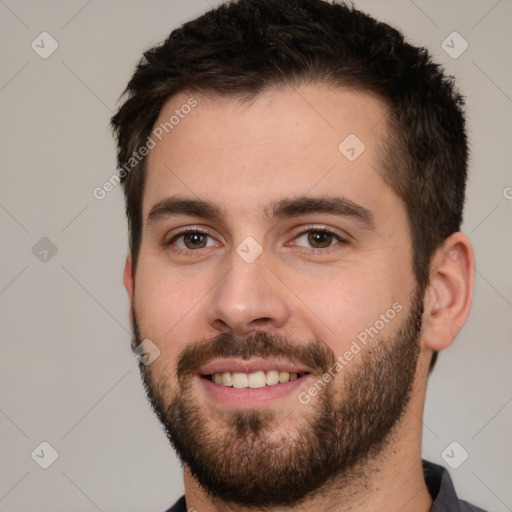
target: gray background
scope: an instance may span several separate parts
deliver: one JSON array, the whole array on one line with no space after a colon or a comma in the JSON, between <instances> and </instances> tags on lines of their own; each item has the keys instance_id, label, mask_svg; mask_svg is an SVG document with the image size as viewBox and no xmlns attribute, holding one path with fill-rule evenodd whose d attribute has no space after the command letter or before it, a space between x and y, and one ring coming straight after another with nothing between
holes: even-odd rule
<instances>
[{"instance_id":1,"label":"gray background","mask_svg":"<svg viewBox=\"0 0 512 512\"><path fill-rule=\"evenodd\" d=\"M122 269L128 244L121 191L118 187L100 202L91 193L115 172L114 147L108 124L119 96L143 51L166 37L172 28L208 9L207 1L28 1L0 0L0 70L1 147L0 225L2 230L0 289L2 356L0 360L0 511L162 511L182 493L181 469L155 417L146 403L135 360L129 349L128 301L122 285ZM442 354L430 382L424 421L424 457L445 464L440 454L454 440L470 454L467 460L451 473L460 495L492 511L511 510L512 427L511 344L512 282L510 278L512 187L510 167L512 94L510 55L512 0L453 1L399 0L388 1L360 0L356 5L404 30L413 43L427 46L452 74L456 75L467 98L472 160L464 229L474 241L477 257L476 290L471 318L453 346ZM457 59L446 54L441 44L456 30L470 46ZM49 38L41 42L40 33L47 30L60 46L45 60L30 46L34 39L40 52L51 48ZM60 455L46 471L37 464L51 461L49 449L35 449L46 440ZM463 40L451 37L447 41L452 53L462 50ZM463 453L458 446L450 453L456 460Z\"/></svg>"}]
</instances>

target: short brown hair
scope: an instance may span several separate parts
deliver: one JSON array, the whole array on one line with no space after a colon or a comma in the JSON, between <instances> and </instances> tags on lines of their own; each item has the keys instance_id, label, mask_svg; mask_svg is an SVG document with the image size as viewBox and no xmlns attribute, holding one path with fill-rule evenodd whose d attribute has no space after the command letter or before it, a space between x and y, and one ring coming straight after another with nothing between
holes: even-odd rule
<instances>
[{"instance_id":1,"label":"short brown hair","mask_svg":"<svg viewBox=\"0 0 512 512\"><path fill-rule=\"evenodd\" d=\"M274 86L321 82L377 93L389 107L387 151L383 159L383 177L404 202L411 230L415 277L422 288L428 283L431 257L446 237L460 229L464 202L468 153L462 97L456 89L452 77L446 75L439 65L433 62L427 50L407 43L399 31L344 3L331 3L321 0L239 0L226 3L173 31L165 42L146 51L124 93L125 100L111 121L118 145L118 165L120 169L145 142L152 130L165 101L178 92L210 93L247 100ZM131 171L122 175L129 224L131 255L136 266L142 234L142 199L145 186L145 158Z\"/></svg>"}]
</instances>

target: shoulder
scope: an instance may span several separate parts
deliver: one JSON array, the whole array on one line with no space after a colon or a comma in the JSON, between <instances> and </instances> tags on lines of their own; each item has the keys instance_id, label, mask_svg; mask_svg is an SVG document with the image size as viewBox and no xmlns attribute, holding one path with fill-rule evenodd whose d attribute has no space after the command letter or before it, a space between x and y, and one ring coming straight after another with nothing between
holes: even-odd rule
<instances>
[{"instance_id":1,"label":"shoulder","mask_svg":"<svg viewBox=\"0 0 512 512\"><path fill-rule=\"evenodd\" d=\"M186 504L185 500L185 496L181 496L176 502L173 506L169 508L166 512L187 512Z\"/></svg>"},{"instance_id":2,"label":"shoulder","mask_svg":"<svg viewBox=\"0 0 512 512\"><path fill-rule=\"evenodd\" d=\"M487 512L478 507L458 498L451 477L446 469L436 464L423 460L423 471L426 484L433 500L433 504L429 512Z\"/></svg>"},{"instance_id":3,"label":"shoulder","mask_svg":"<svg viewBox=\"0 0 512 512\"><path fill-rule=\"evenodd\" d=\"M429 512L487 512L478 507L458 498L450 476L447 470L441 466L424 460L423 463L423 471L426 484L433 500L433 504ZM173 506L165 512L187 512L185 496L181 496Z\"/></svg>"}]
</instances>

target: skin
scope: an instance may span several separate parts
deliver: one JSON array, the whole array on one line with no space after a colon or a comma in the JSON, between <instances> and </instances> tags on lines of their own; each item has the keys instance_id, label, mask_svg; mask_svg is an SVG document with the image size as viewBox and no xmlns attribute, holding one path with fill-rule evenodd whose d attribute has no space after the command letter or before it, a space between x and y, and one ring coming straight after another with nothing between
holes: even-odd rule
<instances>
[{"instance_id":1,"label":"skin","mask_svg":"<svg viewBox=\"0 0 512 512\"><path fill-rule=\"evenodd\" d=\"M242 338L259 330L282 335L301 343L320 338L336 355L343 355L360 332L371 326L397 301L404 310L379 333L385 337L393 335L410 310L411 295L416 285L410 234L405 208L398 195L381 179L382 142L386 136L386 107L380 99L367 93L316 84L268 90L246 104L234 99L194 94L199 104L149 153L147 181L143 199L143 236L136 270L128 255L123 279L132 305L136 309L143 338L150 338L161 350L153 370L167 372L171 388L178 386L173 373L178 355L190 342L211 338L225 332ZM390 445L368 463L367 470L344 487L343 495L327 492L293 510L427 511L432 504L421 470L421 429L431 351L444 349L452 343L469 314L473 285L474 255L468 238L456 232L438 249L431 262L430 283L426 291L420 355L410 401ZM264 213L267 203L296 196L327 196L340 195L369 210L375 220L372 229L352 217L340 217L324 212L271 221ZM146 216L157 202L173 196L210 201L224 211L222 220L180 215L149 223ZM293 434L295 426L290 419L310 412L292 393L264 406L276 410L278 420L273 435L280 439ZM240 509L212 501L185 467L184 476L187 506L202 512ZM187 225L209 234L207 247L187 250L182 237L166 247L166 243ZM312 248L303 232L310 229L328 229L349 242L334 240L329 248ZM349 134L355 134L367 147L352 163L337 148ZM264 250L254 262L248 264L235 250L250 235ZM192 96L183 92L167 101L156 124L165 121ZM196 381L193 395L205 412L222 409ZM357 355L349 365L357 369ZM343 391L343 379L339 379L338 390Z\"/></svg>"}]
</instances>

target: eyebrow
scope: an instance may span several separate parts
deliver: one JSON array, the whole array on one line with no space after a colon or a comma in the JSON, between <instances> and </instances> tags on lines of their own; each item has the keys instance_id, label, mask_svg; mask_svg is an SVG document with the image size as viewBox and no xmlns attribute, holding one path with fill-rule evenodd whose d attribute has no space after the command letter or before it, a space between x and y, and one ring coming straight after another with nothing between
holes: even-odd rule
<instances>
[{"instance_id":1,"label":"eyebrow","mask_svg":"<svg viewBox=\"0 0 512 512\"><path fill-rule=\"evenodd\" d=\"M372 212L366 208L344 197L322 196L299 196L266 203L265 214L270 221L275 222L287 218L291 218L314 213L327 214L352 218L368 229L375 229L375 221ZM223 210L213 203L204 200L181 197L168 197L156 203L151 209L147 217L148 225L154 224L167 218L180 215L199 217L210 220L217 220L222 221L226 216Z\"/></svg>"},{"instance_id":2,"label":"eyebrow","mask_svg":"<svg viewBox=\"0 0 512 512\"><path fill-rule=\"evenodd\" d=\"M370 210L344 197L320 196L303 196L299 197L284 199L268 205L267 216L273 221L285 218L290 218L315 213L327 214L352 218L360 223L369 229L374 229L375 225L374 217Z\"/></svg>"},{"instance_id":3,"label":"eyebrow","mask_svg":"<svg viewBox=\"0 0 512 512\"><path fill-rule=\"evenodd\" d=\"M180 215L201 217L207 219L216 220L224 218L223 212L212 203L203 200L178 197L169 197L157 202L151 209L147 218L148 224L154 224L166 218Z\"/></svg>"}]
</instances>

